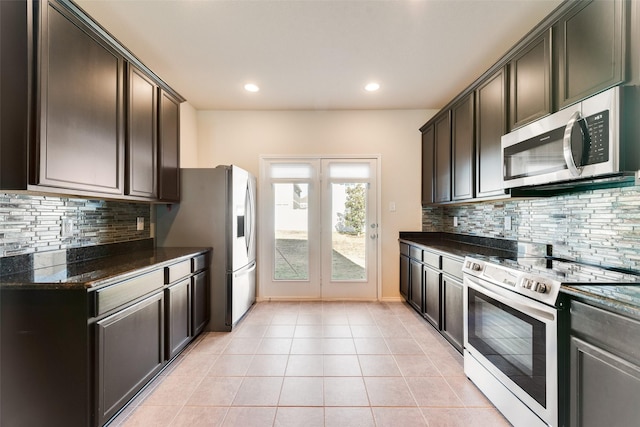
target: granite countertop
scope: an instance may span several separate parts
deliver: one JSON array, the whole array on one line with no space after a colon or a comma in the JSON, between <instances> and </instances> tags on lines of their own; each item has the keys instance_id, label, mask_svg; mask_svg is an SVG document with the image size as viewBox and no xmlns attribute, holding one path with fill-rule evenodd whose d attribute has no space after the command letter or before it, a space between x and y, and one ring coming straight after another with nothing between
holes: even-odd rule
<instances>
[{"instance_id":1,"label":"granite countertop","mask_svg":"<svg viewBox=\"0 0 640 427\"><path fill-rule=\"evenodd\" d=\"M438 251L459 257L476 254L488 256L511 256L517 253L517 242L501 239L488 238L433 232L400 232L399 242L408 243L432 250ZM640 320L640 283L624 285L562 285L561 292L573 298L604 309L613 312Z\"/></svg>"},{"instance_id":2,"label":"granite countertop","mask_svg":"<svg viewBox=\"0 0 640 427\"><path fill-rule=\"evenodd\" d=\"M419 246L423 248L440 252L460 258L470 255L478 254L488 256L509 257L517 253L517 242L504 239L486 238L482 237L433 232L400 232L399 241Z\"/></svg>"},{"instance_id":3,"label":"granite countertop","mask_svg":"<svg viewBox=\"0 0 640 427\"><path fill-rule=\"evenodd\" d=\"M143 273L155 269L207 252L211 248L189 247L163 248L139 247L85 260L80 256L69 257L69 251L58 251L47 255L44 262L41 257L34 254L29 258L32 268L5 274L11 267L11 260L3 259L2 274L0 278L0 289L82 289L93 290ZM28 264L28 261L19 260Z\"/></svg>"},{"instance_id":4,"label":"granite countertop","mask_svg":"<svg viewBox=\"0 0 640 427\"><path fill-rule=\"evenodd\" d=\"M605 310L633 318L640 321L640 283L636 285L602 285L598 286L590 285L564 285L560 291L575 299L599 307Z\"/></svg>"}]
</instances>

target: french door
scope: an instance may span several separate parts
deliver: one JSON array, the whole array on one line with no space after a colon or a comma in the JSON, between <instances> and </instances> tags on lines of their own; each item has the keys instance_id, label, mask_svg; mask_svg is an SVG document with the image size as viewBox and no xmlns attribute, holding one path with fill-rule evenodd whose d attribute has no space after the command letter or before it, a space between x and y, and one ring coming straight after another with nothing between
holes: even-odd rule
<instances>
[{"instance_id":1,"label":"french door","mask_svg":"<svg viewBox=\"0 0 640 427\"><path fill-rule=\"evenodd\" d=\"M260 298L265 299L376 299L378 294L378 269L377 176L378 158L315 158L263 158L261 176L261 222L259 232L261 253L260 272Z\"/></svg>"}]
</instances>

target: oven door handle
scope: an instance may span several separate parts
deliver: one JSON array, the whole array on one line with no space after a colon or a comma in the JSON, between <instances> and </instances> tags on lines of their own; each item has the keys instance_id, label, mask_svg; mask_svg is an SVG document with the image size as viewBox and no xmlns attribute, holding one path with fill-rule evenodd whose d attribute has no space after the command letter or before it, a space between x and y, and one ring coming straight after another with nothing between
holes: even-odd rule
<instances>
[{"instance_id":1,"label":"oven door handle","mask_svg":"<svg viewBox=\"0 0 640 427\"><path fill-rule=\"evenodd\" d=\"M522 303L514 299L514 295L520 295L513 292L492 286L491 289L475 279L465 274L464 281L465 285L497 301L513 308L521 312L542 322L547 323L554 322L556 319L556 310L550 307L547 309L537 308L529 304Z\"/></svg>"}]
</instances>

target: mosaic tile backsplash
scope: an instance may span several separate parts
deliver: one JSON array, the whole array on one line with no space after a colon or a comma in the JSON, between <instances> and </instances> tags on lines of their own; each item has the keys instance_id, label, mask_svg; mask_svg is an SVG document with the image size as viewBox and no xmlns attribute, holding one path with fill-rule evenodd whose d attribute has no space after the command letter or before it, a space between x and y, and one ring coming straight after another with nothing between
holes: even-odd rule
<instances>
[{"instance_id":1,"label":"mosaic tile backsplash","mask_svg":"<svg viewBox=\"0 0 640 427\"><path fill-rule=\"evenodd\" d=\"M555 256L600 265L624 268L640 271L640 187L624 187L618 188L586 191L551 197L526 199L510 199L502 201L484 202L423 208L423 231L437 231L509 239L530 242L552 244ZM505 229L506 216L511 218L511 230ZM453 217L458 217L458 227L453 226Z\"/></svg>"},{"instance_id":2,"label":"mosaic tile backsplash","mask_svg":"<svg viewBox=\"0 0 640 427\"><path fill-rule=\"evenodd\" d=\"M0 257L47 251L137 240L150 238L150 205L142 203L134 203L67 198L51 196L39 196L23 194L10 194L0 193ZM63 222L72 223L72 231L70 235L62 237ZM139 216L144 218L144 231L137 231L136 220Z\"/></svg>"}]
</instances>

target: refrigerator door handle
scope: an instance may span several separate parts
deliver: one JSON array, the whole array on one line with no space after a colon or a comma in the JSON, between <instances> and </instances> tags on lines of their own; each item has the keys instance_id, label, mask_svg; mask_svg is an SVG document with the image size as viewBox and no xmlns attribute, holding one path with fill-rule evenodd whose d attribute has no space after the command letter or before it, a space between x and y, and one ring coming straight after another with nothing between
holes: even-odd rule
<instances>
[{"instance_id":1,"label":"refrigerator door handle","mask_svg":"<svg viewBox=\"0 0 640 427\"><path fill-rule=\"evenodd\" d=\"M245 268L243 268L234 272L233 274L234 278L236 278L251 272L255 270L256 268L256 264L254 261L251 265Z\"/></svg>"},{"instance_id":2,"label":"refrigerator door handle","mask_svg":"<svg viewBox=\"0 0 640 427\"><path fill-rule=\"evenodd\" d=\"M248 252L251 244L252 236L252 224L253 220L252 203L250 191L250 184L248 180L245 195L245 208L246 220L244 224L245 230L244 229L245 243Z\"/></svg>"}]
</instances>

